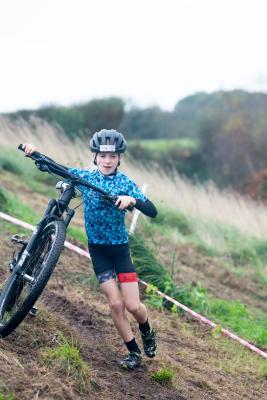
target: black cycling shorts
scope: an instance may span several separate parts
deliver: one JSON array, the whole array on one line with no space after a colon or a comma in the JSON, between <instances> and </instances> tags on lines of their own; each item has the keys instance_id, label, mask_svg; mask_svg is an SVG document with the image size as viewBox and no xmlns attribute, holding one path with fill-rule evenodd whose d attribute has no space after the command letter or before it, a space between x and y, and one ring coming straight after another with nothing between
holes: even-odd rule
<instances>
[{"instance_id":1,"label":"black cycling shorts","mask_svg":"<svg viewBox=\"0 0 267 400\"><path fill-rule=\"evenodd\" d=\"M89 251L92 261L94 271L100 284L105 282L110 279L116 279L116 276L120 283L129 282L137 282L138 280L137 274L130 255L129 245L128 243L115 245L95 244L89 243L88 245Z\"/></svg>"}]
</instances>

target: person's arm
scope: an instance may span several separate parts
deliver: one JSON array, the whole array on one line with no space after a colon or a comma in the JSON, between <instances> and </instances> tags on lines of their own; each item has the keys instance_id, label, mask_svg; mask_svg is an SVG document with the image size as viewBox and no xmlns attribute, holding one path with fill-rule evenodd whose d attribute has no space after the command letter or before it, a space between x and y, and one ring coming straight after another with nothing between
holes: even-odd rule
<instances>
[{"instance_id":1,"label":"person's arm","mask_svg":"<svg viewBox=\"0 0 267 400\"><path fill-rule=\"evenodd\" d=\"M139 199L136 199L136 201L135 208L141 211L143 214L152 218L155 218L157 215L157 210L154 204L149 200L143 201Z\"/></svg>"}]
</instances>

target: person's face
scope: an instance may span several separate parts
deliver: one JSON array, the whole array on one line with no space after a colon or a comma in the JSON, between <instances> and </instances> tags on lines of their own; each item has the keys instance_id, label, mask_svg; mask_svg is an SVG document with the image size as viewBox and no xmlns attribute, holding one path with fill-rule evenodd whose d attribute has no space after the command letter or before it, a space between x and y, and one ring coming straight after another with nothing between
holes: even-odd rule
<instances>
[{"instance_id":1,"label":"person's face","mask_svg":"<svg viewBox=\"0 0 267 400\"><path fill-rule=\"evenodd\" d=\"M106 152L108 153L98 153L96 156L96 162L98 167L100 171L103 175L108 175L114 173L115 169L117 168L120 157L118 153L110 153Z\"/></svg>"}]
</instances>

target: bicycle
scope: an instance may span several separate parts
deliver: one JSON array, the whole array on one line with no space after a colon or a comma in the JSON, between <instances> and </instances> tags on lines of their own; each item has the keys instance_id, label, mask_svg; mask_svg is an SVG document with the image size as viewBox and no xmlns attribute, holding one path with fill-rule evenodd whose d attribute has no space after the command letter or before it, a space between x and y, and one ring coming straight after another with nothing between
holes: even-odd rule
<instances>
[{"instance_id":1,"label":"bicycle","mask_svg":"<svg viewBox=\"0 0 267 400\"><path fill-rule=\"evenodd\" d=\"M46 209L40 221L36 226L28 241L23 240L19 235L13 235L11 239L14 243L21 245L21 249L13 256L8 265L10 272L9 277L2 283L2 290L0 294L0 337L4 338L14 331L27 315L30 311L42 293L58 261L64 245L67 228L75 213L74 209L69 207L70 202L77 194L77 186L84 186L99 193L106 200L115 203L117 199L117 196L112 195L69 172L67 167L57 163L50 158L38 152L34 152L26 156L34 160L37 167L40 171L52 173L65 179L56 183L56 189L59 189L60 195L58 199L50 199ZM23 145L21 144L17 147L23 151ZM134 207L127 207L131 211Z\"/></svg>"}]
</instances>

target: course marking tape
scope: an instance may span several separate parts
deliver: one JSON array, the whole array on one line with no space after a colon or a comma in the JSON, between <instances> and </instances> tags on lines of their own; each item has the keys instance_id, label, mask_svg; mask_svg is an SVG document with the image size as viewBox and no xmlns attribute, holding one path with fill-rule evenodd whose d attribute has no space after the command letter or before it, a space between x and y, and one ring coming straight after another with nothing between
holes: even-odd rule
<instances>
[{"instance_id":1,"label":"course marking tape","mask_svg":"<svg viewBox=\"0 0 267 400\"><path fill-rule=\"evenodd\" d=\"M156 290L157 294L171 302L191 315L202 322L210 326L214 329L219 326L218 325L192 310L186 306L176 300L165 294L159 290ZM260 355L265 358L267 358L267 353L259 349L253 345L241 338L236 335L225 329L221 328L220 331L221 332L225 335L237 341L243 345L256 352ZM150 285L144 281L140 280L138 281L147 287Z\"/></svg>"},{"instance_id":2,"label":"course marking tape","mask_svg":"<svg viewBox=\"0 0 267 400\"><path fill-rule=\"evenodd\" d=\"M32 225L27 223L13 217L9 216L9 215L2 212L0 212L0 218L1 218L7 221L15 224L22 227L33 231L36 228ZM90 256L88 252L74 245L67 241L65 241L64 244L65 247L76 252L77 253L90 259Z\"/></svg>"},{"instance_id":3,"label":"course marking tape","mask_svg":"<svg viewBox=\"0 0 267 400\"><path fill-rule=\"evenodd\" d=\"M161 296L193 316L193 317L215 329L218 325L192 310L186 306L176 300L165 294L159 290L155 291ZM221 328L221 332L225 335L237 341L244 346L255 352L261 356L267 359L267 353L266 353L238 336L225 329ZM19 220L8 215L4 213L0 212L0 218L13 223L22 227L32 230L34 230L34 226ZM90 256L88 252L66 241L65 241L64 245L71 250L77 252L77 253L90 259ZM147 287L150 285L144 281L139 279L140 283Z\"/></svg>"}]
</instances>

